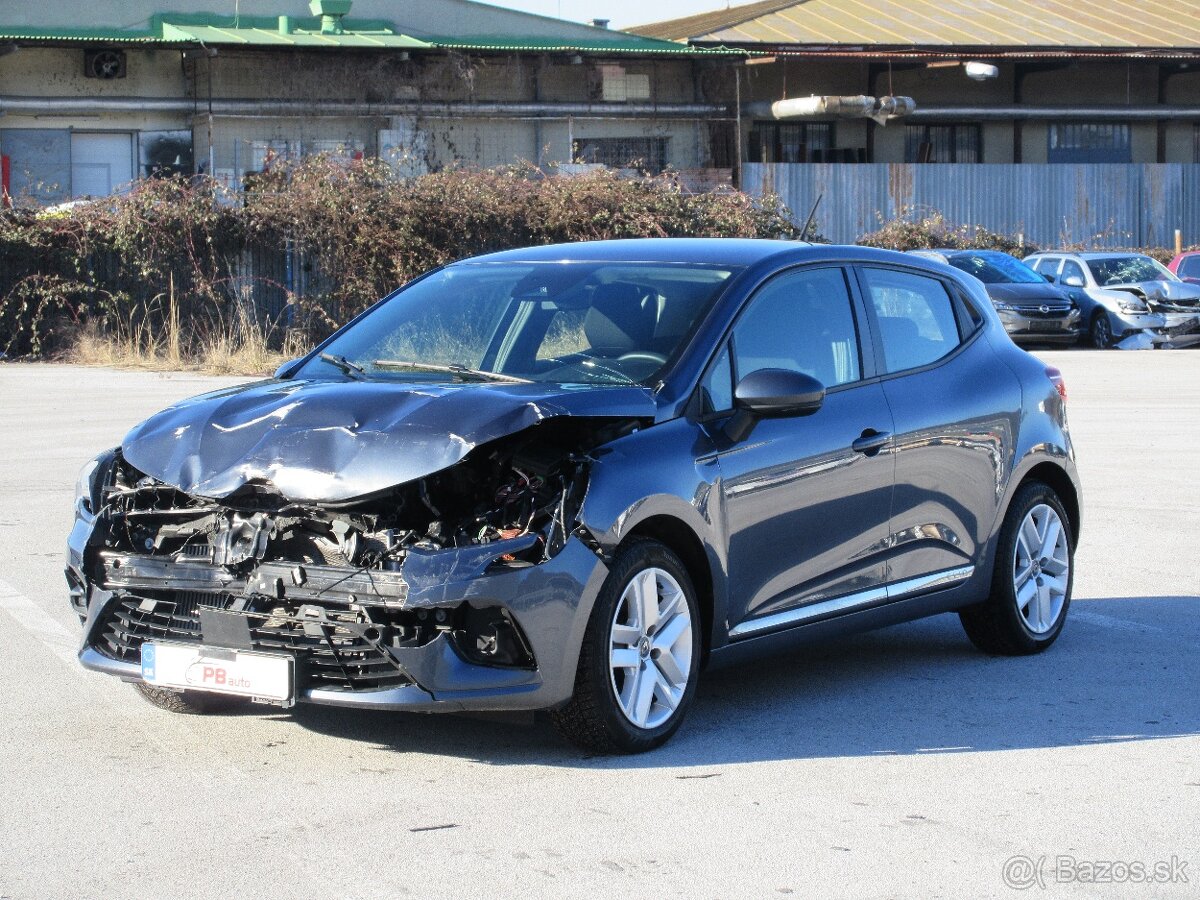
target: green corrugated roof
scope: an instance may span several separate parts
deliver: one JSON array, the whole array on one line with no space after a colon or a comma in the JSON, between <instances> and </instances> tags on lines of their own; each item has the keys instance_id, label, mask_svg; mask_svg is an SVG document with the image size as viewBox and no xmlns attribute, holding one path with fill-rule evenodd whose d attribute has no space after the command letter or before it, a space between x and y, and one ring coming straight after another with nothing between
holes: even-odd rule
<instances>
[{"instance_id":1,"label":"green corrugated roof","mask_svg":"<svg viewBox=\"0 0 1200 900\"><path fill-rule=\"evenodd\" d=\"M104 29L46 29L6 26L0 25L0 40L13 41L71 41L111 43L162 43L161 37L154 33L143 31Z\"/></svg>"},{"instance_id":2,"label":"green corrugated roof","mask_svg":"<svg viewBox=\"0 0 1200 900\"><path fill-rule=\"evenodd\" d=\"M690 55L743 54L747 51L722 48L696 48L676 42L612 31L610 36L599 28L595 39L576 40L527 36L428 36L422 39L399 33L389 21L344 19L341 33L323 33L317 17L234 17L209 14L168 14L152 17L149 30L0 28L0 40L69 41L116 43L197 44L226 46L327 48L334 49L443 49L512 52L579 52Z\"/></svg>"},{"instance_id":3,"label":"green corrugated roof","mask_svg":"<svg viewBox=\"0 0 1200 900\"><path fill-rule=\"evenodd\" d=\"M233 20L213 21L214 17L172 17L157 22L163 42L188 42L209 45L225 45L267 47L350 48L372 49L385 48L407 49L432 47L429 43L394 31L387 22L345 21L342 33L322 33L318 19L288 18L286 28L280 28L280 19L240 18L235 25Z\"/></svg>"}]
</instances>

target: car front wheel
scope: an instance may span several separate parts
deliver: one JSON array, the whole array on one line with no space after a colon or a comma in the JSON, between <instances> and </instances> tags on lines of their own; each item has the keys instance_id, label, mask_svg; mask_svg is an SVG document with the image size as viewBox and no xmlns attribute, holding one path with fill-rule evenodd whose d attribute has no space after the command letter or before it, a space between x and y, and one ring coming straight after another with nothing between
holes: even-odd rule
<instances>
[{"instance_id":1,"label":"car front wheel","mask_svg":"<svg viewBox=\"0 0 1200 900\"><path fill-rule=\"evenodd\" d=\"M1023 655L1041 652L1051 646L1062 631L1069 607L1073 582L1073 539L1069 519L1056 493L1048 486L1039 482L1030 482L1019 489L1010 507L999 536L991 594L987 602L960 611L960 619L969 638L979 649L992 654Z\"/></svg>"},{"instance_id":2,"label":"car front wheel","mask_svg":"<svg viewBox=\"0 0 1200 900\"><path fill-rule=\"evenodd\" d=\"M1110 349L1114 343L1114 336L1108 315L1103 310L1098 310L1093 317L1089 330L1090 340L1095 349Z\"/></svg>"},{"instance_id":3,"label":"car front wheel","mask_svg":"<svg viewBox=\"0 0 1200 900\"><path fill-rule=\"evenodd\" d=\"M142 696L153 705L166 711L183 714L200 715L216 714L236 711L248 705L249 701L243 698L208 692L186 691L174 691L139 682L134 685Z\"/></svg>"},{"instance_id":4,"label":"car front wheel","mask_svg":"<svg viewBox=\"0 0 1200 900\"><path fill-rule=\"evenodd\" d=\"M700 620L695 591L683 563L668 547L656 541L639 538L620 549L594 606L581 648L573 697L569 703L551 715L560 732L571 741L594 752L641 752L663 745L679 727L694 695L700 664Z\"/></svg>"}]
</instances>

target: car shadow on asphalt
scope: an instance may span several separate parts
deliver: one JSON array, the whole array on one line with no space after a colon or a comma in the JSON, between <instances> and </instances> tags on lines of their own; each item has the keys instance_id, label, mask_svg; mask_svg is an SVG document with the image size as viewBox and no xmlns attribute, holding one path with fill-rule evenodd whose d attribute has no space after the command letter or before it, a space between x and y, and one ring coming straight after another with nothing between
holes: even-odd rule
<instances>
[{"instance_id":1,"label":"car shadow on asphalt","mask_svg":"<svg viewBox=\"0 0 1200 900\"><path fill-rule=\"evenodd\" d=\"M495 765L551 765L600 769L683 767L698 768L770 760L903 754L930 754L1063 747L1200 734L1200 596L1076 600L1062 638L1048 652L1032 657L989 657L972 648L954 615L945 615L777 655L746 665L704 673L694 708L678 734L664 748L637 756L592 756L563 742L543 716L524 722L465 716L377 713L301 705L292 712L298 725L335 738L368 743L398 752L451 755Z\"/></svg>"}]
</instances>

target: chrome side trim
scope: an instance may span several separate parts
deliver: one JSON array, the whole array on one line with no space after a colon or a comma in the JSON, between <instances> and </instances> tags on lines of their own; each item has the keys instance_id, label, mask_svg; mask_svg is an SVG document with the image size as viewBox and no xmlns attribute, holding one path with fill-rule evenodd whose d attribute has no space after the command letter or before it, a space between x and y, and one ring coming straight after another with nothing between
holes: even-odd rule
<instances>
[{"instance_id":1,"label":"chrome side trim","mask_svg":"<svg viewBox=\"0 0 1200 900\"><path fill-rule=\"evenodd\" d=\"M948 586L969 579L975 571L975 565L968 565L905 580L888 585L887 592L889 599L900 599L907 596L933 589Z\"/></svg>"},{"instance_id":2,"label":"chrome side trim","mask_svg":"<svg viewBox=\"0 0 1200 900\"><path fill-rule=\"evenodd\" d=\"M729 634L730 639L734 639L785 626L796 624L810 619L859 607L875 604L888 598L886 587L878 587L863 591L815 603L807 606L787 610L760 618L745 621L734 627Z\"/></svg>"},{"instance_id":3,"label":"chrome side trim","mask_svg":"<svg viewBox=\"0 0 1200 900\"><path fill-rule=\"evenodd\" d=\"M896 600L922 592L952 585L966 580L972 576L975 570L975 565L967 565L914 578L797 608L740 623L728 632L731 640L753 635L766 631L798 624L814 619L859 608L877 605L882 601Z\"/></svg>"}]
</instances>

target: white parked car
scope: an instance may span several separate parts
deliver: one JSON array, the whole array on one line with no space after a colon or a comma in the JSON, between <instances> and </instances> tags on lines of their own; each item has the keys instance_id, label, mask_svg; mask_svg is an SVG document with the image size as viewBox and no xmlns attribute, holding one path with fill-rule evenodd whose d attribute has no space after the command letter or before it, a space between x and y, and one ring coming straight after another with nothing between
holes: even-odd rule
<instances>
[{"instance_id":1,"label":"white parked car","mask_svg":"<svg viewBox=\"0 0 1200 900\"><path fill-rule=\"evenodd\" d=\"M1200 343L1200 287L1185 283L1163 265L1146 255L1126 252L1100 252L1072 253L1051 251L1031 255L1024 262L1049 281L1060 286L1080 308L1089 343L1096 348L1182 347Z\"/></svg>"}]
</instances>

